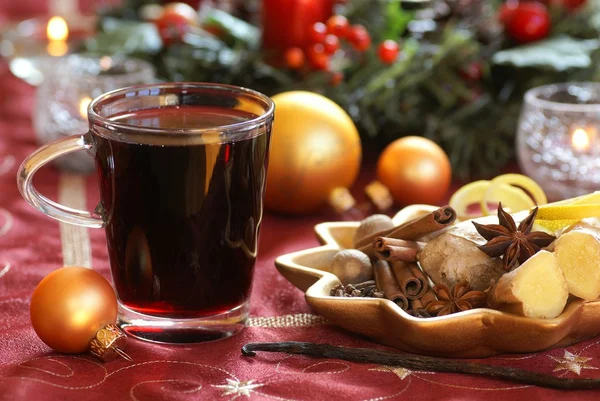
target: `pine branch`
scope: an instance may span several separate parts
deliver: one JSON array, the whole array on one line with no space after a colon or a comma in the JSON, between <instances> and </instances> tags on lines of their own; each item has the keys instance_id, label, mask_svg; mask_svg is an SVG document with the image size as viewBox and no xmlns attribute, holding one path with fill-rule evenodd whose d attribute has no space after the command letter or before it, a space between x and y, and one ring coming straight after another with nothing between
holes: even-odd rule
<instances>
[{"instance_id":1,"label":"pine branch","mask_svg":"<svg viewBox=\"0 0 600 401\"><path fill-rule=\"evenodd\" d=\"M239 34L218 39L201 31L187 36L184 43L153 51L154 43L138 41L147 48L118 46L119 32L91 43L96 46L87 50L109 53L119 47L118 51L150 60L156 67L160 80L214 81L249 87L270 95L290 90L309 90L324 94L342 106L353 118L363 138L364 146L380 150L390 141L406 135L422 135L437 141L449 155L455 174L460 177L489 176L494 174L514 156L514 138L523 94L528 88L549 82L572 80L587 80L600 81L600 51L590 52L591 67L555 71L550 68L522 68L512 65L495 65L491 59L500 50L515 47L510 41L504 39L501 32L490 28L495 20L495 10L484 0L473 0L474 7L465 7L460 1L450 0L452 14L435 22L439 28L423 37L414 37L407 25L417 15L404 7L406 0L348 0L344 12L353 24L359 23L365 26L373 38L373 48L362 55L347 49L344 56L331 62L336 71L343 71L346 79L336 87L330 86L331 74L327 72L307 71L297 72L267 64L267 55L256 49L255 29L242 20L237 28L235 18L215 13L220 25L231 25L230 30ZM599 38L600 32L600 0L589 0L589 9L574 13L559 13L555 15L554 33L570 34L574 38ZM130 38L136 30L130 23L140 23L137 12L142 5L156 1L126 0L123 7L107 12L100 21L111 19L123 22L121 39L130 43L138 43ZM400 40L403 52L397 62L388 66L379 61L375 49L380 40L388 38ZM464 77L463 71L475 61L485 73L483 78L471 80Z\"/></svg>"}]
</instances>

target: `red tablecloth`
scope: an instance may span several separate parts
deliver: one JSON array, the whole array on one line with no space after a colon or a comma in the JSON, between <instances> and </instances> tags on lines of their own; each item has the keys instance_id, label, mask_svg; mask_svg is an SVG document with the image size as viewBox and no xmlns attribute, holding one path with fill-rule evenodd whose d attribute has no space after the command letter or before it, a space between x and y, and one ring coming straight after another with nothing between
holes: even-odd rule
<instances>
[{"instance_id":1,"label":"red tablecloth","mask_svg":"<svg viewBox=\"0 0 600 401\"><path fill-rule=\"evenodd\" d=\"M67 228L46 217L26 204L16 190L15 177L17 166L36 146L30 118L33 90L11 76L4 64L0 64L0 229L0 400L227 400L240 399L263 400L477 400L488 397L498 400L533 399L597 400L600 393L591 391L561 392L473 376L412 371L390 367L276 354L259 353L255 358L241 357L239 348L245 343L259 341L316 341L348 346L385 348L325 323L311 312L301 293L277 273L273 263L275 256L317 245L313 230L314 224L335 218L327 214L301 218L290 218L268 215L264 220L252 297L251 318L247 329L232 338L212 343L176 346L160 345L130 340L128 351L135 362L120 360L103 365L88 355L70 356L54 353L37 338L30 324L28 310L31 293L43 277L71 258L88 258L95 269L109 278L109 269L103 231ZM600 377L600 339L596 338L570 347L529 355L509 355L487 359L486 363L524 368L565 377ZM93 207L99 197L93 176L83 181L49 168L39 172L35 183L46 196L87 203L88 208Z\"/></svg>"}]
</instances>

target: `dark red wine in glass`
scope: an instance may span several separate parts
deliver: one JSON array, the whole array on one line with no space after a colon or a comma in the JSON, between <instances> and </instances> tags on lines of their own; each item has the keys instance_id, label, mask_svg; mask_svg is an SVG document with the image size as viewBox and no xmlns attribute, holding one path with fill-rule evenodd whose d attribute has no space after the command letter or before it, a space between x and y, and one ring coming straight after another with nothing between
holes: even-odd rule
<instances>
[{"instance_id":1,"label":"dark red wine in glass","mask_svg":"<svg viewBox=\"0 0 600 401\"><path fill-rule=\"evenodd\" d=\"M24 199L42 213L63 223L104 229L114 284L118 300L117 325L131 336L155 342L182 343L210 341L238 334L246 325L262 215L270 137L275 105L269 97L251 89L216 83L190 82L163 82L122 88L97 96L88 107L89 132L64 137L36 150L24 160L17 174L17 186ZM95 159L101 198L95 211L79 210L51 201L33 186L33 176L43 166L62 156L84 150Z\"/></svg>"},{"instance_id":2,"label":"dark red wine in glass","mask_svg":"<svg viewBox=\"0 0 600 401\"><path fill-rule=\"evenodd\" d=\"M230 310L244 303L249 297L257 249L257 240L262 214L262 198L265 186L269 135L250 135L238 141L229 141L216 135L200 143L170 145L168 135L163 135L156 143L132 143L96 136L96 162L100 182L101 202L114 284L121 303L133 311L158 317L179 318L194 318L213 315ZM174 132L179 128L211 128L243 122L256 117L251 113L223 107L181 106L146 109L112 116L111 121L135 126L170 129Z\"/></svg>"}]
</instances>

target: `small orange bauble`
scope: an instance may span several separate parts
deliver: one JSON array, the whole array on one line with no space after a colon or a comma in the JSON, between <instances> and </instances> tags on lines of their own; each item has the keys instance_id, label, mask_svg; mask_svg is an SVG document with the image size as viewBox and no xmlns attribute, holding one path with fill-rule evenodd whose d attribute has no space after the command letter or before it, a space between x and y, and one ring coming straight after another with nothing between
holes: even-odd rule
<instances>
[{"instance_id":1,"label":"small orange bauble","mask_svg":"<svg viewBox=\"0 0 600 401\"><path fill-rule=\"evenodd\" d=\"M52 272L39 283L32 296L30 308L31 321L35 331L42 341L55 350L64 353L81 353L87 351L91 341L99 330L110 324L115 324L117 313L117 300L113 289L106 279L96 271L87 268L71 266L62 268Z\"/></svg>"},{"instance_id":2,"label":"small orange bauble","mask_svg":"<svg viewBox=\"0 0 600 401\"><path fill-rule=\"evenodd\" d=\"M418 204L437 204L442 201L447 194L451 181L452 174L449 159L443 150L435 142L422 137L410 136L396 140L386 147L379 159L377 167L378 180L389 189L397 204L401 205Z\"/></svg>"},{"instance_id":3,"label":"small orange bauble","mask_svg":"<svg viewBox=\"0 0 600 401\"><path fill-rule=\"evenodd\" d=\"M331 192L336 188L348 188L354 183L360 168L362 150L358 132L351 118L341 107L331 100L316 93L301 91L280 93L272 98L275 104L275 116L272 133L265 203L266 208L273 211L291 214L304 214L313 212L326 203Z\"/></svg>"}]
</instances>

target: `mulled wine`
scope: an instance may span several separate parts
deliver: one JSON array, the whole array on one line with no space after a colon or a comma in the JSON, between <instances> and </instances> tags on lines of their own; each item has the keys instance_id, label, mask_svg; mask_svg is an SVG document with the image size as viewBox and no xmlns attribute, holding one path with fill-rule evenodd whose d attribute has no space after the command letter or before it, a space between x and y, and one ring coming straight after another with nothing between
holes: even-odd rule
<instances>
[{"instance_id":1,"label":"mulled wine","mask_svg":"<svg viewBox=\"0 0 600 401\"><path fill-rule=\"evenodd\" d=\"M94 135L95 159L100 183L101 203L114 284L121 303L133 311L158 317L181 318L198 318L223 313L243 304L249 298L257 249L258 237L262 214L262 200L265 187L269 134L249 134L238 140L231 141L217 134L208 140L191 141L187 144L170 140L169 135L182 135L176 130L194 128L216 128L245 122L258 116L251 113L224 107L191 106L161 107L124 112L111 116L109 121L131 126L164 129L167 133L156 138L155 142L134 143L107 136Z\"/></svg>"}]
</instances>

